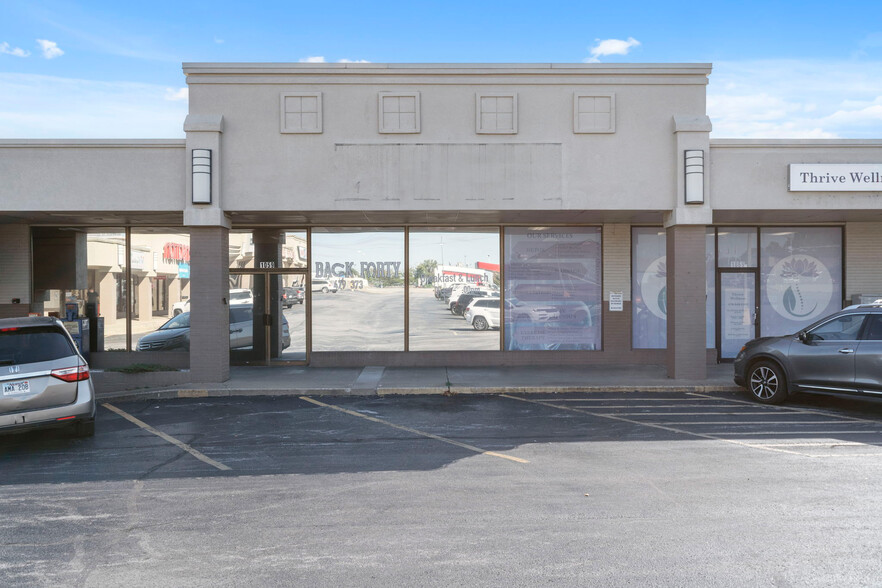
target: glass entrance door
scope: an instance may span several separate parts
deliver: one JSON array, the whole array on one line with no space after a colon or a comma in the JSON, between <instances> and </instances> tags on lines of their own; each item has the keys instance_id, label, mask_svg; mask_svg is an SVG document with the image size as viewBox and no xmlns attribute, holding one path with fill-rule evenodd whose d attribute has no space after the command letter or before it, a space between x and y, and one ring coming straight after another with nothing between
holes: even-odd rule
<instances>
[{"instance_id":1,"label":"glass entrance door","mask_svg":"<svg viewBox=\"0 0 882 588\"><path fill-rule=\"evenodd\" d=\"M730 360L735 358L744 343L758 336L757 331L757 320L756 271L719 271L718 276L718 338L717 347L720 360Z\"/></svg>"},{"instance_id":2,"label":"glass entrance door","mask_svg":"<svg viewBox=\"0 0 882 588\"><path fill-rule=\"evenodd\" d=\"M231 285L228 298L230 313L230 361L232 365L262 365L298 363L305 364L307 360L306 329L306 308L305 273L275 273L271 272L245 273L231 273Z\"/></svg>"}]
</instances>

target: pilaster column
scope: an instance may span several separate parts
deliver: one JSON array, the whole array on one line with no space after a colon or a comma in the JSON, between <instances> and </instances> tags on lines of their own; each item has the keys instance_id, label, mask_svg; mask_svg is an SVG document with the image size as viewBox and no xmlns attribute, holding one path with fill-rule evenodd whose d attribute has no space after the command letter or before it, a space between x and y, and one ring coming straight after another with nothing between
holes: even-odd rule
<instances>
[{"instance_id":1,"label":"pilaster column","mask_svg":"<svg viewBox=\"0 0 882 588\"><path fill-rule=\"evenodd\" d=\"M184 125L187 136L186 163L187 167L186 198L183 208L185 225L190 228L191 277L190 282L190 368L192 382L221 382L229 379L230 362L229 335L229 235L230 223L222 206L221 159L221 138L223 130L223 117L219 115L188 115ZM210 187L210 201L194 203L194 184L198 185L207 177ZM197 153L198 169L194 170L194 149Z\"/></svg>"},{"instance_id":2,"label":"pilaster column","mask_svg":"<svg viewBox=\"0 0 882 588\"><path fill-rule=\"evenodd\" d=\"M674 129L677 185L672 209L666 214L667 316L667 370L669 378L701 380L707 378L706 353L706 286L705 241L706 227L713 223L708 178L710 120L703 116L674 117ZM700 174L687 180L687 172ZM687 170L687 151L690 155L689 166ZM690 198L687 204L687 188Z\"/></svg>"}]
</instances>

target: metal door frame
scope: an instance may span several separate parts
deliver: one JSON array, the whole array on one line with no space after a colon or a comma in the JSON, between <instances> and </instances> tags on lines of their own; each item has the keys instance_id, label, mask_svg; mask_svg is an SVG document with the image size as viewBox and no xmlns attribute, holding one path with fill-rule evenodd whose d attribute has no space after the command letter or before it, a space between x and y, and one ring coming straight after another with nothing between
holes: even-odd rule
<instances>
[{"instance_id":1,"label":"metal door frame","mask_svg":"<svg viewBox=\"0 0 882 588\"><path fill-rule=\"evenodd\" d=\"M758 267L750 268L730 268L716 268L715 283L716 300L715 301L715 319L716 323L715 334L715 343L716 347L717 363L730 363L734 362L734 358L723 358L721 346L722 336L722 301L721 276L724 274L744 274L753 275L754 279L754 334L752 338L759 337L761 316L760 309L760 276Z\"/></svg>"},{"instance_id":2,"label":"metal door frame","mask_svg":"<svg viewBox=\"0 0 882 588\"><path fill-rule=\"evenodd\" d=\"M311 344L311 308L310 277L308 268L231 268L229 271L230 275L243 275L262 276L264 280L264 286L267 297L270 290L270 277L274 275L304 275L304 315L305 360L275 360L271 359L270 329L264 329L265 345L266 353L262 361L258 360L237 365L267 366L265 367L300 365L308 365L310 360Z\"/></svg>"}]
</instances>

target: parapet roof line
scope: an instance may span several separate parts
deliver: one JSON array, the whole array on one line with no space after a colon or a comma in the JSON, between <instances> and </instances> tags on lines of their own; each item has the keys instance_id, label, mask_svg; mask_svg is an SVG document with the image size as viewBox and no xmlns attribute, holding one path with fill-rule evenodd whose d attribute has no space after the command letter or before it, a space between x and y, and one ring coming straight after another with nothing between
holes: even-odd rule
<instances>
[{"instance_id":1,"label":"parapet roof line","mask_svg":"<svg viewBox=\"0 0 882 588\"><path fill-rule=\"evenodd\" d=\"M263 74L308 73L360 73L364 74L399 71L403 73L412 73L420 71L428 71L440 74L449 73L470 73L493 72L536 74L560 74L569 71L581 74L599 73L648 74L672 73L695 74L709 74L712 68L711 63L307 63L225 62L212 63L186 62L181 65L185 74L212 74L259 73Z\"/></svg>"}]
</instances>

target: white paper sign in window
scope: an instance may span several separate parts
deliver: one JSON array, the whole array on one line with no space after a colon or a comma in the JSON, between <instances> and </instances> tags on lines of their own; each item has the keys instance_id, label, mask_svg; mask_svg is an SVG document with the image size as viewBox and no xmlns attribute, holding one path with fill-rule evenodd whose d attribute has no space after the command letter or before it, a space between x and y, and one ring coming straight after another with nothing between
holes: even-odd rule
<instances>
[{"instance_id":1,"label":"white paper sign in window","mask_svg":"<svg viewBox=\"0 0 882 588\"><path fill-rule=\"evenodd\" d=\"M322 94L318 93L281 93L281 133L322 133Z\"/></svg>"},{"instance_id":2,"label":"white paper sign in window","mask_svg":"<svg viewBox=\"0 0 882 588\"><path fill-rule=\"evenodd\" d=\"M574 133L615 133L615 94L574 94Z\"/></svg>"},{"instance_id":3,"label":"white paper sign in window","mask_svg":"<svg viewBox=\"0 0 882 588\"><path fill-rule=\"evenodd\" d=\"M476 133L483 134L517 134L517 94L477 94L476 99Z\"/></svg>"},{"instance_id":4,"label":"white paper sign in window","mask_svg":"<svg viewBox=\"0 0 882 588\"><path fill-rule=\"evenodd\" d=\"M420 133L420 96L418 92L406 93L379 92L379 133Z\"/></svg>"}]
</instances>

